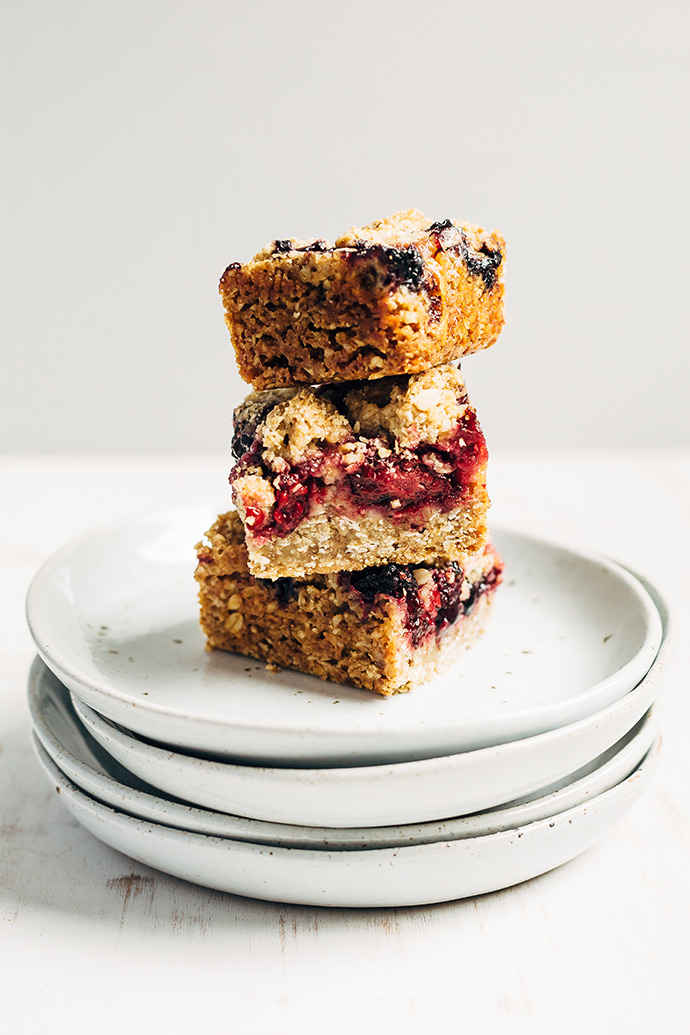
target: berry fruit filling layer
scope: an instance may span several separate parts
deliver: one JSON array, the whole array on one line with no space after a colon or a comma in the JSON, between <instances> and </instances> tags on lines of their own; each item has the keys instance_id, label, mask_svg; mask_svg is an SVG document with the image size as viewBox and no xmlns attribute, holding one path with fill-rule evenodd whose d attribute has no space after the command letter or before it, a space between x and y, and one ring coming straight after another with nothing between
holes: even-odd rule
<instances>
[{"instance_id":1,"label":"berry fruit filling layer","mask_svg":"<svg viewBox=\"0 0 690 1035\"><path fill-rule=\"evenodd\" d=\"M413 649L423 645L434 635L438 643L443 632L470 612L483 594L493 591L501 583L503 563L498 554L493 554L494 565L477 581L469 584L460 565L454 562L441 568L414 568L410 565L403 566L394 564L369 568L356 572L343 573L339 576L343 588L352 590L361 598L365 611L380 605L385 598L393 599L402 612L404 626Z\"/></svg>"},{"instance_id":2,"label":"berry fruit filling layer","mask_svg":"<svg viewBox=\"0 0 690 1035\"><path fill-rule=\"evenodd\" d=\"M255 394L236 410L233 452L238 461L230 476L236 503L243 517L248 535L261 540L288 535L319 509L353 519L369 513L422 530L431 511L445 514L460 507L476 486L484 487L487 452L485 439L457 368L448 364L420 374L341 389L330 387Z\"/></svg>"}]
</instances>

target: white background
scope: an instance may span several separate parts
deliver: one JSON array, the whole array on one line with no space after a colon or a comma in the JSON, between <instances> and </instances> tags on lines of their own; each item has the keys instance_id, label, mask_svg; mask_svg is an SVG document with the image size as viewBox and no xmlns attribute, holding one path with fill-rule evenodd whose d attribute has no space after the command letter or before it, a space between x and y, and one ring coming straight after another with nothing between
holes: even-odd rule
<instances>
[{"instance_id":1,"label":"white background","mask_svg":"<svg viewBox=\"0 0 690 1035\"><path fill-rule=\"evenodd\" d=\"M225 450L233 406L243 395L217 293L217 280L227 262L248 258L272 237L327 237L405 206L422 207L432 219L456 216L502 230L508 242L507 329L493 350L466 360L463 368L491 446L633 446L689 443L685 398L689 370L685 301L688 272L687 3L435 2L272 2L16 1L3 4L4 147L2 308L3 392L0 448L15 450Z\"/></svg>"}]
</instances>

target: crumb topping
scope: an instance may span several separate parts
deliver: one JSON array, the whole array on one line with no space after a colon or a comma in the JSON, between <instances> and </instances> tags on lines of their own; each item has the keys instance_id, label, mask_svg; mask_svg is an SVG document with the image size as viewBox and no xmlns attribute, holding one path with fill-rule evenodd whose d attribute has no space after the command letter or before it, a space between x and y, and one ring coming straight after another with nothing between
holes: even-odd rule
<instances>
[{"instance_id":1,"label":"crumb topping","mask_svg":"<svg viewBox=\"0 0 690 1035\"><path fill-rule=\"evenodd\" d=\"M397 524L409 523L422 530L433 512L448 513L459 506L477 491L483 493L487 452L484 437L466 394L461 373L450 363L423 373L359 383L354 387L331 385L300 389L276 398L273 392L267 401L256 394L236 412L233 451L238 460L230 475L234 501L245 520L251 540L288 536L308 518L323 511L354 519L375 511ZM262 483L271 488L270 494L262 489Z\"/></svg>"},{"instance_id":2,"label":"crumb topping","mask_svg":"<svg viewBox=\"0 0 690 1035\"><path fill-rule=\"evenodd\" d=\"M372 439L381 439L376 448L380 456L416 447L421 443L437 444L453 433L466 414L469 405L461 372L452 364L445 364L419 374L358 383L353 388L331 386L253 393L235 410L235 437L233 441L233 454L239 459L255 446L254 452L272 470L284 470L284 461L295 465L315 453L336 445L345 463L352 466Z\"/></svg>"},{"instance_id":3,"label":"crumb topping","mask_svg":"<svg viewBox=\"0 0 690 1035\"><path fill-rule=\"evenodd\" d=\"M467 408L464 382L459 370L451 365L431 369L409 378L391 379L381 391L382 382L364 383L346 394L344 402L355 432L371 437L381 436L394 441L401 447L415 447L422 441L436 443L445 435L449 434L462 418Z\"/></svg>"},{"instance_id":4,"label":"crumb topping","mask_svg":"<svg viewBox=\"0 0 690 1035\"><path fill-rule=\"evenodd\" d=\"M275 469L275 461L282 459L295 463L315 451L322 451L327 447L351 437L351 427L347 420L327 398L316 395L312 389L302 389L289 399L271 408L258 432L263 448L264 459Z\"/></svg>"},{"instance_id":5,"label":"crumb topping","mask_svg":"<svg viewBox=\"0 0 690 1035\"><path fill-rule=\"evenodd\" d=\"M336 241L336 247L356 247L362 243L376 243L386 245L405 243L414 243L429 225L429 220L419 209L411 208L375 221L360 228L351 228L339 237Z\"/></svg>"}]
</instances>

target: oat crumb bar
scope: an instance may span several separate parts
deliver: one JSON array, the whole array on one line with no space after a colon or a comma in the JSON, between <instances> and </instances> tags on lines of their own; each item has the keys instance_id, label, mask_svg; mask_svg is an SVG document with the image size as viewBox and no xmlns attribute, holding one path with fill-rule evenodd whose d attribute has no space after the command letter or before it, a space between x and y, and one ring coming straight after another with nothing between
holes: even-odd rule
<instances>
[{"instance_id":1,"label":"oat crumb bar","mask_svg":"<svg viewBox=\"0 0 690 1035\"><path fill-rule=\"evenodd\" d=\"M486 444L459 370L451 363L418 374L343 385L285 389L253 394L236 410L233 451L238 460L230 476L233 499L245 527L250 569L257 577L276 578L353 570L391 562L399 564L434 563L474 552L484 544L487 535Z\"/></svg>"},{"instance_id":2,"label":"oat crumb bar","mask_svg":"<svg viewBox=\"0 0 690 1035\"><path fill-rule=\"evenodd\" d=\"M271 581L254 578L249 572L241 522L235 511L220 516L198 548L197 577L202 625L209 646L246 655L340 683L347 683L385 695L401 692L432 678L455 660L460 650L470 645L483 631L496 587L501 582L502 562L489 542L471 558L441 566L388 564L359 571Z\"/></svg>"},{"instance_id":3,"label":"oat crumb bar","mask_svg":"<svg viewBox=\"0 0 690 1035\"><path fill-rule=\"evenodd\" d=\"M496 341L503 324L503 278L505 242L499 233L456 220L433 221L412 208L345 233L332 246L324 241L275 240L247 263L231 263L221 277L220 290L241 376L257 389L304 384L371 379L420 371L490 346Z\"/></svg>"}]
</instances>

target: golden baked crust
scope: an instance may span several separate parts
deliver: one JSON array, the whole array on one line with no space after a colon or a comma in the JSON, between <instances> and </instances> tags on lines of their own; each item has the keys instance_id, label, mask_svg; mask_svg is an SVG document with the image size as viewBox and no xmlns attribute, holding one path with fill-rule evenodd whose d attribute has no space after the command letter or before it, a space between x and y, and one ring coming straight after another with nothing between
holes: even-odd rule
<instances>
[{"instance_id":1,"label":"golden baked crust","mask_svg":"<svg viewBox=\"0 0 690 1035\"><path fill-rule=\"evenodd\" d=\"M503 325L503 276L505 243L500 233L458 221L433 222L413 208L343 234L332 247L325 242L274 241L246 264L231 263L220 278L220 290L241 376L256 388L370 379L420 371L493 345Z\"/></svg>"},{"instance_id":2,"label":"golden baked crust","mask_svg":"<svg viewBox=\"0 0 690 1035\"><path fill-rule=\"evenodd\" d=\"M483 630L495 588L500 583L502 563L490 544L464 561L464 568L454 565L438 570L420 565L410 569L391 565L358 573L333 574L268 582L249 575L241 522L235 512L221 515L207 534L207 543L197 544L198 564L195 576L198 582L202 625L209 649L225 649L340 683L348 683L386 695L403 691L432 677L457 658L457 653L472 643Z\"/></svg>"}]
</instances>

